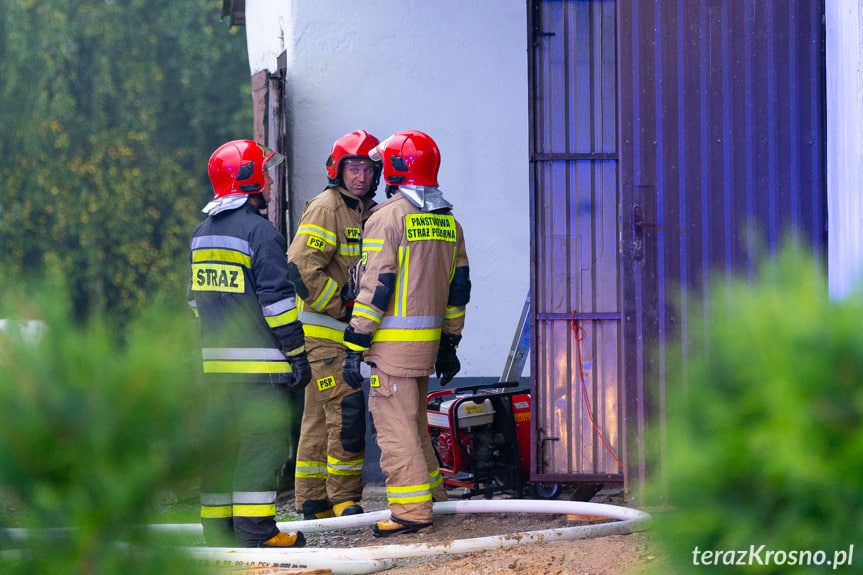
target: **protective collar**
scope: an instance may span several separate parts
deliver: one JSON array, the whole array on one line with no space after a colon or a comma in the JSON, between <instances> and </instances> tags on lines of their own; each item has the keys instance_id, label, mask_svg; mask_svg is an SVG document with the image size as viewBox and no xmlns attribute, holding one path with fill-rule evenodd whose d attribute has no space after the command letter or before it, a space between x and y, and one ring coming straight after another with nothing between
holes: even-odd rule
<instances>
[{"instance_id":1,"label":"protective collar","mask_svg":"<svg viewBox=\"0 0 863 575\"><path fill-rule=\"evenodd\" d=\"M212 216L228 210L236 209L244 205L248 200L249 196L245 194L241 195L226 196L215 199L207 204L201 211L208 216Z\"/></svg>"},{"instance_id":2,"label":"protective collar","mask_svg":"<svg viewBox=\"0 0 863 575\"><path fill-rule=\"evenodd\" d=\"M413 204L424 212L430 212L441 209L450 209L454 206L444 198L441 191L437 187L405 185L398 188Z\"/></svg>"}]
</instances>

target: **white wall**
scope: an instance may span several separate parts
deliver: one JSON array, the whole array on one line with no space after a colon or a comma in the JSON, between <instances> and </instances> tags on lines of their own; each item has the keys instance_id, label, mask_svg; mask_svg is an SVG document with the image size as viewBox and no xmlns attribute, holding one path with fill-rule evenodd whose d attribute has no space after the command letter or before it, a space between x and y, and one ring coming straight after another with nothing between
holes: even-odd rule
<instances>
[{"instance_id":1,"label":"white wall","mask_svg":"<svg viewBox=\"0 0 863 575\"><path fill-rule=\"evenodd\" d=\"M830 0L825 6L826 34L827 166L828 209L828 273L831 298L843 298L859 287L863 268L863 172L863 0Z\"/></svg>"},{"instance_id":2,"label":"white wall","mask_svg":"<svg viewBox=\"0 0 863 575\"><path fill-rule=\"evenodd\" d=\"M362 2L267 0L247 1L246 28L251 72L277 69L276 57L284 50L287 54L288 124L290 184L297 211L326 185L324 163L334 140L355 129L365 129L382 139L399 130L416 129L428 133L441 148L440 189L455 206L454 213L465 229L473 290L459 355L463 366L460 376L484 377L501 375L529 286L529 177L526 1L522 0L366 0Z\"/></svg>"}]
</instances>

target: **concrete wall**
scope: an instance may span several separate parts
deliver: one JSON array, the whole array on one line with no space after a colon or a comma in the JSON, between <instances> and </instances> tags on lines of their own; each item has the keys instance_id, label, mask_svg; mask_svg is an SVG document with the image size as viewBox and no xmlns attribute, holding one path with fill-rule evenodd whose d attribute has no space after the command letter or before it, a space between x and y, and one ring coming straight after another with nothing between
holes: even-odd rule
<instances>
[{"instance_id":1,"label":"concrete wall","mask_svg":"<svg viewBox=\"0 0 863 575\"><path fill-rule=\"evenodd\" d=\"M509 350L529 286L529 176L528 143L527 13L525 0L367 0L363 2L258 0L246 4L246 25L251 73L277 69L277 55L287 52L287 117L289 176L294 225L304 204L326 186L325 161L334 140L355 129L366 129L382 140L398 130L419 129L434 137L441 150L440 189L455 206L454 213L465 229L473 289L460 351L463 377L499 377Z\"/></svg>"}]
</instances>

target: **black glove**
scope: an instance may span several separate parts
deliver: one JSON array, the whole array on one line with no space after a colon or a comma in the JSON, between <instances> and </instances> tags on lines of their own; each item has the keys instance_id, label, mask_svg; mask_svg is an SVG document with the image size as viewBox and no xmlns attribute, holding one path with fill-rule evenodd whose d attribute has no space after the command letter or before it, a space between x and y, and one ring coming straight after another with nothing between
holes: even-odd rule
<instances>
[{"instance_id":1,"label":"black glove","mask_svg":"<svg viewBox=\"0 0 863 575\"><path fill-rule=\"evenodd\" d=\"M342 373L344 381L353 389L357 390L361 388L364 379L360 371L360 364L362 361L362 351L347 349L344 361L342 367Z\"/></svg>"},{"instance_id":2,"label":"black glove","mask_svg":"<svg viewBox=\"0 0 863 575\"><path fill-rule=\"evenodd\" d=\"M353 305L353 301L356 299L356 295L355 290L353 286L353 282L351 281L343 285L340 291L340 298L342 299L343 303Z\"/></svg>"},{"instance_id":3,"label":"black glove","mask_svg":"<svg viewBox=\"0 0 863 575\"><path fill-rule=\"evenodd\" d=\"M436 376L440 377L440 384L442 387L449 383L460 370L460 363L456 355L457 346L462 336L442 333L441 338L440 345L435 363L435 372Z\"/></svg>"},{"instance_id":4,"label":"black glove","mask_svg":"<svg viewBox=\"0 0 863 575\"><path fill-rule=\"evenodd\" d=\"M293 371L293 380L288 384L288 388L292 391L297 391L303 389L311 380L312 375L309 362L305 353L295 355L286 357L291 366Z\"/></svg>"},{"instance_id":5,"label":"black glove","mask_svg":"<svg viewBox=\"0 0 863 575\"><path fill-rule=\"evenodd\" d=\"M350 284L344 284L340 293L340 297L346 308L346 314L337 320L347 323L350 321L352 314L355 296L356 295L349 285Z\"/></svg>"}]
</instances>

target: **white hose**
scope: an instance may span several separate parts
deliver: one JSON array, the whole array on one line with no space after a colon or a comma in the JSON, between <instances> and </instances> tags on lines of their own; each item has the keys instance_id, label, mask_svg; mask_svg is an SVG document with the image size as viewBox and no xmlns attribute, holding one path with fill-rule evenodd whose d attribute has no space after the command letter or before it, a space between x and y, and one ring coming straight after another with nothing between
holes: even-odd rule
<instances>
[{"instance_id":1,"label":"white hose","mask_svg":"<svg viewBox=\"0 0 863 575\"><path fill-rule=\"evenodd\" d=\"M302 557L322 555L327 561L377 560L459 554L505 548L532 543L584 539L645 530L650 519L648 514L637 510L598 503L512 499L508 500L470 500L435 503L433 510L435 515L463 513L505 513L576 514L589 515L619 520L618 522L512 533L502 535L433 543L393 544L353 548L304 548L291 550L243 548L188 548L196 556L216 560L226 559L236 563L259 564L275 561L283 554ZM352 516L310 521L282 522L278 524L281 530L323 531L369 524L389 517L389 510ZM335 565L327 564L335 573L349 573L352 571L337 571Z\"/></svg>"},{"instance_id":2,"label":"white hose","mask_svg":"<svg viewBox=\"0 0 863 575\"><path fill-rule=\"evenodd\" d=\"M468 513L522 513L587 515L619 520L616 522L510 533L501 535L433 543L392 544L353 548L301 548L295 549L186 547L186 551L194 558L205 563L286 567L330 568L334 574L371 573L390 568L393 559L442 555L450 555L505 548L532 543L584 539L620 534L627 534L647 529L650 517L647 513L629 508L588 502L516 499L466 500L434 503L433 515ZM390 517L390 512L386 510L355 515L316 520L280 522L276 525L283 531L321 532L358 527L371 524ZM152 530L196 534L201 534L201 524L154 524L149 526ZM14 538L21 538L27 529L4 530Z\"/></svg>"},{"instance_id":3,"label":"white hose","mask_svg":"<svg viewBox=\"0 0 863 575\"><path fill-rule=\"evenodd\" d=\"M334 575L374 573L391 568L393 559L342 559L329 557L322 554L294 553L303 549L292 550L272 549L239 549L232 551L213 552L211 548L188 548L188 553L196 561L205 566L229 566L233 567L244 566L266 567L286 569L329 569ZM256 553L239 553L246 550Z\"/></svg>"}]
</instances>

